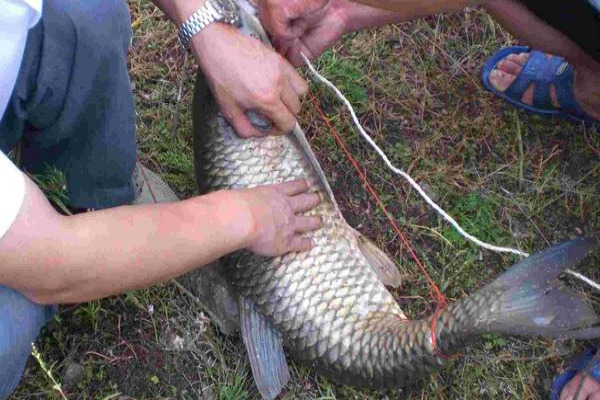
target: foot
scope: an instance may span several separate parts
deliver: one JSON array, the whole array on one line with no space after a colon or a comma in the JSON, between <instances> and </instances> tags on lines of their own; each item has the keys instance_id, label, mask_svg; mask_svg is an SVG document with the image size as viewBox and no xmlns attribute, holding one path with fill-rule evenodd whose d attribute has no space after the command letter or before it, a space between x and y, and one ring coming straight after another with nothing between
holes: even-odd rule
<instances>
[{"instance_id":1,"label":"foot","mask_svg":"<svg viewBox=\"0 0 600 400\"><path fill-rule=\"evenodd\" d=\"M576 77L574 85L574 95L576 99L587 114L597 120L600 120L600 94L596 93L590 92L590 87L595 89L600 87L600 79L597 74L580 74L576 72ZM520 73L529 58L529 53L521 53L519 54L511 54L498 63L496 68L490 74L489 81L496 90L504 92L510 87ZM533 82L523 94L521 101L526 104L533 105L534 88L535 84ZM554 107L560 109L560 104L557 98L556 89L553 85L550 88L550 96Z\"/></svg>"},{"instance_id":2,"label":"foot","mask_svg":"<svg viewBox=\"0 0 600 400\"><path fill-rule=\"evenodd\" d=\"M579 372L575 377L564 386L560 396L560 400L600 400L600 383L594 378L590 376L586 376L581 384L581 380L584 376L582 372ZM580 385L582 389L578 389Z\"/></svg>"}]
</instances>

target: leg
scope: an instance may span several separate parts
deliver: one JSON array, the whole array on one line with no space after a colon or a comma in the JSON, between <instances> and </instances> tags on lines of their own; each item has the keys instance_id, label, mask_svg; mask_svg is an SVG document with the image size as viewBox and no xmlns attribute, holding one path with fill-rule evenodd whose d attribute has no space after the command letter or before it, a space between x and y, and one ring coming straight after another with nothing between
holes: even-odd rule
<instances>
[{"instance_id":1,"label":"leg","mask_svg":"<svg viewBox=\"0 0 600 400\"><path fill-rule=\"evenodd\" d=\"M129 12L125 0L90 0L83 2L60 0L49 0L44 3L43 21L30 32L24 61L12 99L0 126L0 147L6 151L22 139L22 159L24 168L37 174L51 165L65 174L69 205L78 208L104 208L132 202L134 196L131 178L135 163L135 128L133 98L127 70L126 59L131 37Z\"/></svg>"},{"instance_id":2,"label":"leg","mask_svg":"<svg viewBox=\"0 0 600 400\"><path fill-rule=\"evenodd\" d=\"M52 316L55 311L54 307L36 305L8 287L0 286L0 399L4 399L9 396L16 387L21 378L27 360L32 350L31 345L36 339L40 330Z\"/></svg>"},{"instance_id":3,"label":"leg","mask_svg":"<svg viewBox=\"0 0 600 400\"><path fill-rule=\"evenodd\" d=\"M485 3L486 9L505 27L526 44L532 47L548 53L565 57L573 66L575 70L574 93L577 100L585 112L596 119L600 119L600 61L596 59L597 54L591 51L586 52L568 37L542 20L520 2L513 0L490 0ZM497 70L490 75L490 81L495 88L503 92L514 82L529 57L527 53L519 55L511 55L497 65ZM522 101L527 104L532 104L534 89L533 85L523 94ZM554 107L560 107L556 94L555 88L551 86L550 94ZM589 11L593 20L595 10L590 6Z\"/></svg>"}]
</instances>

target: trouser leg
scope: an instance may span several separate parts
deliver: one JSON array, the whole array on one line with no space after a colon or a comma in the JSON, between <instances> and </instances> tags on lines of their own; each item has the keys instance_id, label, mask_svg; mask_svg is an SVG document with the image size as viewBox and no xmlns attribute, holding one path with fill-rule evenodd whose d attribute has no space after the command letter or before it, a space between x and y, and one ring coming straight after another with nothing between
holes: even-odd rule
<instances>
[{"instance_id":1,"label":"trouser leg","mask_svg":"<svg viewBox=\"0 0 600 400\"><path fill-rule=\"evenodd\" d=\"M44 306L33 303L15 291L5 286L0 286L0 400L4 399L9 396L19 383L32 348L40 330L52 316L56 309L51 306Z\"/></svg>"},{"instance_id":2,"label":"trouser leg","mask_svg":"<svg viewBox=\"0 0 600 400\"><path fill-rule=\"evenodd\" d=\"M9 105L0 125L0 149L7 151L21 141L23 168L34 173L40 173L50 166L55 167L64 173L69 206L80 208L106 208L132 202L134 195L131 179L136 160L134 107L132 92L127 69L127 53L131 38L130 16L125 0L88 0L84 1L48 0L44 2L43 21L30 31L26 50L19 77Z\"/></svg>"}]
</instances>

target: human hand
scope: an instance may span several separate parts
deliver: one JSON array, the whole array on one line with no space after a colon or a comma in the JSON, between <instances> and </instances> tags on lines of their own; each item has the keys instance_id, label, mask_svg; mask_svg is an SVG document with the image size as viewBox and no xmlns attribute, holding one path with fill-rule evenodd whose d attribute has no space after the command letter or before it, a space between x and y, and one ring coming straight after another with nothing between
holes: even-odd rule
<instances>
[{"instance_id":1,"label":"human hand","mask_svg":"<svg viewBox=\"0 0 600 400\"><path fill-rule=\"evenodd\" d=\"M301 98L308 89L306 82L284 58L257 40L243 35L235 28L222 24L211 24L202 32L191 39L190 46L200 65L223 114L241 137L261 137L267 134L253 126L247 118L246 111L250 110L263 115L273 123L273 127L268 133L274 135L288 134L296 124L296 116L301 108Z\"/></svg>"},{"instance_id":2,"label":"human hand","mask_svg":"<svg viewBox=\"0 0 600 400\"><path fill-rule=\"evenodd\" d=\"M265 27L272 37L273 44L279 53L284 55L295 67L305 64L301 55L303 53L310 59L316 58L340 39L342 35L348 31L348 23L347 10L354 6L345 0L259 0L259 9L261 20Z\"/></svg>"},{"instance_id":3,"label":"human hand","mask_svg":"<svg viewBox=\"0 0 600 400\"><path fill-rule=\"evenodd\" d=\"M249 211L253 225L250 243L246 248L259 255L268 256L276 256L295 251L307 251L312 247L312 243L309 239L303 238L301 234L320 228L322 224L321 218L314 216L301 216L297 214L309 211L318 205L321 201L320 195L316 193L307 193L309 187L305 180L297 180L280 184L270 185L249 189L240 190L239 192Z\"/></svg>"}]
</instances>

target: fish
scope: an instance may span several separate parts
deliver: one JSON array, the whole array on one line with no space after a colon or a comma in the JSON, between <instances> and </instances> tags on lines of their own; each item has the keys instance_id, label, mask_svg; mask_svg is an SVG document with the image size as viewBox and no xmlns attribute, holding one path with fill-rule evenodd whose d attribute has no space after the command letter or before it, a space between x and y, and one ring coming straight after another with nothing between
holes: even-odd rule
<instances>
[{"instance_id":1,"label":"fish","mask_svg":"<svg viewBox=\"0 0 600 400\"><path fill-rule=\"evenodd\" d=\"M261 257L244 250L224 257L210 279L202 284L203 301L213 304L211 315L240 328L257 388L264 399L273 399L281 392L290 378L286 354L317 372L343 384L374 389L395 388L412 384L450 363L448 357L490 333L514 335L585 339L600 336L599 318L588 303L562 284L557 278L564 270L581 261L598 246L598 240L580 238L553 247L523 260L483 288L421 320L408 320L387 287L400 286L402 279L395 262L345 221L325 175L299 124L288 135L241 139L220 112L200 70L196 85L193 106L194 153L197 183L202 194L220 190L248 188L305 178L311 190L322 195L323 203L305 214L321 216L323 227L305 235L315 243L311 250L272 258ZM269 43L252 4L245 0L236 0L242 12L242 32ZM270 122L251 112L248 117L258 127L268 131Z\"/></svg>"}]
</instances>

